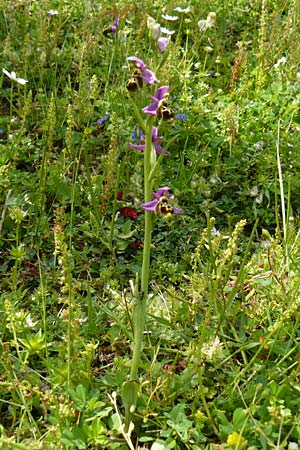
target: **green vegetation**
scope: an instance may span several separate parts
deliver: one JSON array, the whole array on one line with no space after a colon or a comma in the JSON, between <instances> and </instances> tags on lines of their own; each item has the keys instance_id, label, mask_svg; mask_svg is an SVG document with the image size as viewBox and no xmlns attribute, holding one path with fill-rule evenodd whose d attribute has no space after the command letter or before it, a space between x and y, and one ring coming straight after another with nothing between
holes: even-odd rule
<instances>
[{"instance_id":1,"label":"green vegetation","mask_svg":"<svg viewBox=\"0 0 300 450\"><path fill-rule=\"evenodd\" d=\"M0 450L146 449L231 450L300 449L300 318L299 143L300 121L300 3L296 0L205 0L182 3L143 0L139 2L79 0L0 0L0 98ZM162 86L169 87L160 99L157 90ZM142 66L132 57L140 58L147 67ZM138 311L140 297L144 303Z\"/></svg>"}]
</instances>

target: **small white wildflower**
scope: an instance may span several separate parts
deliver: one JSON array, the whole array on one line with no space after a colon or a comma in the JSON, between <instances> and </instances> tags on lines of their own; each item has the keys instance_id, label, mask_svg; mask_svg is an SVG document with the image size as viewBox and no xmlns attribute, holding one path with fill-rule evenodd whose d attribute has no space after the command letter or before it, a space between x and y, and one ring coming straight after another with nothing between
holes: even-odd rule
<instances>
[{"instance_id":1,"label":"small white wildflower","mask_svg":"<svg viewBox=\"0 0 300 450\"><path fill-rule=\"evenodd\" d=\"M214 12L210 12L207 17L205 21L204 19L199 20L198 25L198 27L200 31L204 31L215 26L216 20L216 13Z\"/></svg>"},{"instance_id":2,"label":"small white wildflower","mask_svg":"<svg viewBox=\"0 0 300 450\"><path fill-rule=\"evenodd\" d=\"M79 318L75 319L77 322L81 324L87 322L88 318L89 317L85 317L83 318Z\"/></svg>"},{"instance_id":3,"label":"small white wildflower","mask_svg":"<svg viewBox=\"0 0 300 450\"><path fill-rule=\"evenodd\" d=\"M212 339L208 342L204 343L201 349L201 353L205 358L208 361L212 361L213 359L217 359L223 356L223 345L220 341L219 337L218 336L213 339Z\"/></svg>"},{"instance_id":4,"label":"small white wildflower","mask_svg":"<svg viewBox=\"0 0 300 450\"><path fill-rule=\"evenodd\" d=\"M190 7L184 8L179 7L175 7L174 10L175 11L179 13L182 13L186 14L190 12L191 10L191 8Z\"/></svg>"},{"instance_id":5,"label":"small white wildflower","mask_svg":"<svg viewBox=\"0 0 300 450\"><path fill-rule=\"evenodd\" d=\"M207 25L207 28L210 28L215 26L216 20L216 13L214 12L210 12L207 17L206 21Z\"/></svg>"},{"instance_id":6,"label":"small white wildflower","mask_svg":"<svg viewBox=\"0 0 300 450\"><path fill-rule=\"evenodd\" d=\"M297 443L295 442L289 442L288 449L289 450L299 450L299 447Z\"/></svg>"},{"instance_id":7,"label":"small white wildflower","mask_svg":"<svg viewBox=\"0 0 300 450\"><path fill-rule=\"evenodd\" d=\"M221 232L217 230L216 227L213 227L211 230L211 236L214 237L222 235L219 233Z\"/></svg>"},{"instance_id":8,"label":"small white wildflower","mask_svg":"<svg viewBox=\"0 0 300 450\"><path fill-rule=\"evenodd\" d=\"M198 27L200 31L205 31L207 28L206 24L206 20L202 19L198 21Z\"/></svg>"},{"instance_id":9,"label":"small white wildflower","mask_svg":"<svg viewBox=\"0 0 300 450\"><path fill-rule=\"evenodd\" d=\"M258 150L262 150L264 147L264 142L263 140L259 140L255 145L255 148Z\"/></svg>"},{"instance_id":10,"label":"small white wildflower","mask_svg":"<svg viewBox=\"0 0 300 450\"><path fill-rule=\"evenodd\" d=\"M266 249L270 247L271 245L271 241L267 240L263 240L265 241L261 241L261 247L264 249Z\"/></svg>"},{"instance_id":11,"label":"small white wildflower","mask_svg":"<svg viewBox=\"0 0 300 450\"><path fill-rule=\"evenodd\" d=\"M53 10L51 9L46 12L51 16L58 15L59 14L57 10Z\"/></svg>"},{"instance_id":12,"label":"small white wildflower","mask_svg":"<svg viewBox=\"0 0 300 450\"><path fill-rule=\"evenodd\" d=\"M156 40L160 37L161 32L161 28L159 23L155 21L155 19L148 15L147 18L147 27L149 30L153 39Z\"/></svg>"},{"instance_id":13,"label":"small white wildflower","mask_svg":"<svg viewBox=\"0 0 300 450\"><path fill-rule=\"evenodd\" d=\"M258 195L259 191L257 186L253 186L250 191L250 196L254 197Z\"/></svg>"},{"instance_id":14,"label":"small white wildflower","mask_svg":"<svg viewBox=\"0 0 300 450\"><path fill-rule=\"evenodd\" d=\"M286 61L286 57L282 56L284 57L281 57L273 67L277 69L280 65L284 65L285 64L287 60Z\"/></svg>"},{"instance_id":15,"label":"small white wildflower","mask_svg":"<svg viewBox=\"0 0 300 450\"><path fill-rule=\"evenodd\" d=\"M261 191L256 198L255 201L257 204L261 204L263 200L263 194Z\"/></svg>"},{"instance_id":16,"label":"small white wildflower","mask_svg":"<svg viewBox=\"0 0 300 450\"><path fill-rule=\"evenodd\" d=\"M159 442L154 442L152 445L150 450L165 450L165 445L163 444L157 443Z\"/></svg>"},{"instance_id":17,"label":"small white wildflower","mask_svg":"<svg viewBox=\"0 0 300 450\"><path fill-rule=\"evenodd\" d=\"M2 72L6 75L12 80L17 82L22 85L24 85L29 81L24 79L16 77L16 73L12 71L13 72L9 72L4 68L2 68Z\"/></svg>"},{"instance_id":18,"label":"small white wildflower","mask_svg":"<svg viewBox=\"0 0 300 450\"><path fill-rule=\"evenodd\" d=\"M33 322L31 318L30 314L28 314L25 319L25 326L29 328L31 328L35 326L38 322Z\"/></svg>"},{"instance_id":19,"label":"small white wildflower","mask_svg":"<svg viewBox=\"0 0 300 450\"><path fill-rule=\"evenodd\" d=\"M176 21L180 18L178 16L164 15L162 15L162 18L168 21Z\"/></svg>"},{"instance_id":20,"label":"small white wildflower","mask_svg":"<svg viewBox=\"0 0 300 450\"><path fill-rule=\"evenodd\" d=\"M161 32L164 34L168 35L172 35L176 32L173 30L168 30L167 28L163 27L161 27Z\"/></svg>"}]
</instances>

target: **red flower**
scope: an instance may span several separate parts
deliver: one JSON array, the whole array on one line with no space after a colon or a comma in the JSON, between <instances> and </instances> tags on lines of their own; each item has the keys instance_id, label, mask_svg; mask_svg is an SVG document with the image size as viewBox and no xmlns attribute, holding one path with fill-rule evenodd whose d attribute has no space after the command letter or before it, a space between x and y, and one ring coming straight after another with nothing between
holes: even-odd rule
<instances>
[{"instance_id":1,"label":"red flower","mask_svg":"<svg viewBox=\"0 0 300 450\"><path fill-rule=\"evenodd\" d=\"M130 207L124 207L120 209L120 215L123 217L129 217L133 219L134 220L136 220L138 215L136 210L134 208Z\"/></svg>"},{"instance_id":2,"label":"red flower","mask_svg":"<svg viewBox=\"0 0 300 450\"><path fill-rule=\"evenodd\" d=\"M122 200L124 192L123 194L123 191L119 191L117 194L117 200L120 201Z\"/></svg>"},{"instance_id":3,"label":"red flower","mask_svg":"<svg viewBox=\"0 0 300 450\"><path fill-rule=\"evenodd\" d=\"M133 242L130 246L132 249L137 250L141 248L142 244L142 243L138 241L134 241L136 242Z\"/></svg>"}]
</instances>

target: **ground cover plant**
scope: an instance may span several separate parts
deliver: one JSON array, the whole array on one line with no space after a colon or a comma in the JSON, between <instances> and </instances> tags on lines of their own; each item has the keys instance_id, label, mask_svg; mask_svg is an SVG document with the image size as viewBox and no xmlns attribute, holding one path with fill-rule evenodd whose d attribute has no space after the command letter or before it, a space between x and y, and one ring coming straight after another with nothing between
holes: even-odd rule
<instances>
[{"instance_id":1,"label":"ground cover plant","mask_svg":"<svg viewBox=\"0 0 300 450\"><path fill-rule=\"evenodd\" d=\"M0 0L1 65L0 74L0 437L0 449L92 449L211 449L298 449L300 445L299 278L300 243L299 216L300 47L300 4L295 0L182 1L98 2L91 0Z\"/></svg>"}]
</instances>

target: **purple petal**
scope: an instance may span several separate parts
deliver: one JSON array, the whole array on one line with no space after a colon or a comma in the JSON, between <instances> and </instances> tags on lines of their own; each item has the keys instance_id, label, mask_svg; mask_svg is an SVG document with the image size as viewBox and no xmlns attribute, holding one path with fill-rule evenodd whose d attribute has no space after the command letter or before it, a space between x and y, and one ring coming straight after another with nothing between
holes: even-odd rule
<instances>
[{"instance_id":1,"label":"purple petal","mask_svg":"<svg viewBox=\"0 0 300 450\"><path fill-rule=\"evenodd\" d=\"M145 69L141 69L143 81L144 80L147 84L152 85L156 84L158 82L158 78L157 80L155 73L148 69L144 68Z\"/></svg>"},{"instance_id":2,"label":"purple petal","mask_svg":"<svg viewBox=\"0 0 300 450\"><path fill-rule=\"evenodd\" d=\"M128 147L129 147L136 150L143 151L145 150L145 144L140 145L136 145L134 144L128 143Z\"/></svg>"},{"instance_id":3,"label":"purple petal","mask_svg":"<svg viewBox=\"0 0 300 450\"><path fill-rule=\"evenodd\" d=\"M136 67L140 69L141 70L147 69L146 68L146 63L145 65L144 61L137 57L134 56L126 58L128 59L128 60L136 63Z\"/></svg>"},{"instance_id":4,"label":"purple petal","mask_svg":"<svg viewBox=\"0 0 300 450\"><path fill-rule=\"evenodd\" d=\"M155 143L153 143L156 153L159 156L161 154L164 149L159 144ZM166 151L165 156L169 156L170 154L170 152Z\"/></svg>"},{"instance_id":5,"label":"purple petal","mask_svg":"<svg viewBox=\"0 0 300 450\"><path fill-rule=\"evenodd\" d=\"M112 24L111 30L113 34L115 33L119 25L119 19L117 15L114 20L113 25Z\"/></svg>"},{"instance_id":6,"label":"purple petal","mask_svg":"<svg viewBox=\"0 0 300 450\"><path fill-rule=\"evenodd\" d=\"M163 99L168 91L169 90L169 86L163 86L159 88L158 88L155 94L155 98L159 101Z\"/></svg>"},{"instance_id":7,"label":"purple petal","mask_svg":"<svg viewBox=\"0 0 300 450\"><path fill-rule=\"evenodd\" d=\"M152 142L155 143L163 139L163 137L158 137L158 129L157 127L153 127L152 130Z\"/></svg>"},{"instance_id":8,"label":"purple petal","mask_svg":"<svg viewBox=\"0 0 300 450\"><path fill-rule=\"evenodd\" d=\"M169 42L169 39L165 37L160 37L157 42L158 43L158 47L161 52L164 52L166 49Z\"/></svg>"},{"instance_id":9,"label":"purple petal","mask_svg":"<svg viewBox=\"0 0 300 450\"><path fill-rule=\"evenodd\" d=\"M141 205L142 209L144 209L146 211L151 212L155 212L155 208L158 202L156 199L154 200L153 200L149 202L145 203Z\"/></svg>"},{"instance_id":10,"label":"purple petal","mask_svg":"<svg viewBox=\"0 0 300 450\"><path fill-rule=\"evenodd\" d=\"M147 106L142 109L142 113L143 112L146 114L154 116L156 115L157 104L151 104Z\"/></svg>"},{"instance_id":11,"label":"purple petal","mask_svg":"<svg viewBox=\"0 0 300 450\"><path fill-rule=\"evenodd\" d=\"M158 200L162 197L165 196L168 198L170 197L170 195L166 193L168 193L170 189L169 187L161 187L163 188L159 188L156 193L154 192L152 192L152 196Z\"/></svg>"},{"instance_id":12,"label":"purple petal","mask_svg":"<svg viewBox=\"0 0 300 450\"><path fill-rule=\"evenodd\" d=\"M173 207L173 214L183 214L183 210L182 209Z\"/></svg>"}]
</instances>

